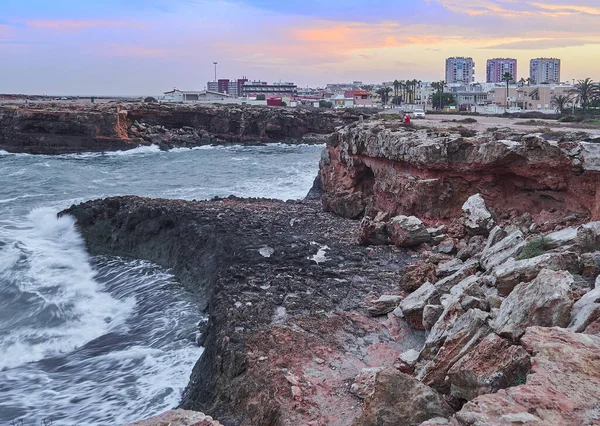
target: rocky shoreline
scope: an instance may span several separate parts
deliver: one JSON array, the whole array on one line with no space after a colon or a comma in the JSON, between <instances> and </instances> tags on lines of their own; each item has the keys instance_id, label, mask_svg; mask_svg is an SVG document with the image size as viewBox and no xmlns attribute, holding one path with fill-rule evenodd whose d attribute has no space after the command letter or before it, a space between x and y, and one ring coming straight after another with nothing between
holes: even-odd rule
<instances>
[{"instance_id":1,"label":"rocky shoreline","mask_svg":"<svg viewBox=\"0 0 600 426\"><path fill-rule=\"evenodd\" d=\"M194 369L180 408L203 411L226 425L346 425L485 426L519 424L571 426L600 424L600 225L597 207L598 177L596 141L583 134L518 133L509 129L468 134L452 129L441 132L370 120L341 128L330 138L312 194L323 201L287 202L230 198L201 202L190 202L122 197L83 203L64 212L75 216L91 252L145 258L172 269L189 289L198 294L199 305L210 316L205 335L206 350Z\"/></svg>"},{"instance_id":2,"label":"rocky shoreline","mask_svg":"<svg viewBox=\"0 0 600 426\"><path fill-rule=\"evenodd\" d=\"M337 127L359 120L359 114L351 110L341 111L310 109L218 105L200 106L158 104L106 104L90 105L59 103L30 103L26 105L0 105L0 149L12 153L47 154L64 154L86 152L98 152L133 149L139 146L157 145L162 149L211 145L242 144L254 145L272 142L297 143L323 143ZM360 111L362 115L369 115L369 111Z\"/></svg>"}]
</instances>

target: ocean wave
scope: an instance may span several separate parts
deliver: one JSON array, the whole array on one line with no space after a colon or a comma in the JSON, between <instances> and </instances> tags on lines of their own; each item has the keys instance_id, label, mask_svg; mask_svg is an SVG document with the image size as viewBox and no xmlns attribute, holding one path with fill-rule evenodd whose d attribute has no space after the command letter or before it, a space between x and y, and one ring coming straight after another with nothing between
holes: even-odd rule
<instances>
[{"instance_id":1,"label":"ocean wave","mask_svg":"<svg viewBox=\"0 0 600 426\"><path fill-rule=\"evenodd\" d=\"M77 230L73 218L66 216L57 219L54 209L43 208L33 210L26 220L28 226L21 226L13 231L14 242L8 250L13 251L13 260L17 254L19 259L8 268L0 269L0 277L10 285L10 290L18 295L27 294L33 296L27 298L28 310L14 313L15 317L9 324L1 324L6 328L0 335L0 369L14 367L73 350L111 330L121 328L135 304L135 299L117 300L110 296L95 279L96 272L92 268L81 236ZM43 324L48 326L30 327L30 323ZM47 309L50 305L56 309Z\"/></svg>"}]
</instances>

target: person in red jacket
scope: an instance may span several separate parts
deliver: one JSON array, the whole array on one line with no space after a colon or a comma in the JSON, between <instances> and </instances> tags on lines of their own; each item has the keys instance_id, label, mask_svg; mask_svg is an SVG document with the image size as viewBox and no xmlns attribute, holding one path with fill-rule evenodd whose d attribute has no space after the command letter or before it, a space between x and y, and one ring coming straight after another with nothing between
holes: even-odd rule
<instances>
[{"instance_id":1,"label":"person in red jacket","mask_svg":"<svg viewBox=\"0 0 600 426\"><path fill-rule=\"evenodd\" d=\"M404 122L405 124L409 124L411 123L411 119L409 114L406 114L404 118Z\"/></svg>"}]
</instances>

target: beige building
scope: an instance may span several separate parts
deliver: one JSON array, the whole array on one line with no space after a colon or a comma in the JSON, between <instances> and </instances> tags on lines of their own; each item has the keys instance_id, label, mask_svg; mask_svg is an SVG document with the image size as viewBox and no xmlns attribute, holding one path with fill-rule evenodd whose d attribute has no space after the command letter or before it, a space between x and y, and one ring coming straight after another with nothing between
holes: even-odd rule
<instances>
[{"instance_id":1,"label":"beige building","mask_svg":"<svg viewBox=\"0 0 600 426\"><path fill-rule=\"evenodd\" d=\"M553 109L552 100L553 96L566 95L572 89L572 85L537 85L535 86L522 86L524 87L513 86L509 88L509 98L506 97L506 87L502 88L498 87L491 90L488 94L488 102L499 107L516 107L525 110L544 110Z\"/></svg>"}]
</instances>

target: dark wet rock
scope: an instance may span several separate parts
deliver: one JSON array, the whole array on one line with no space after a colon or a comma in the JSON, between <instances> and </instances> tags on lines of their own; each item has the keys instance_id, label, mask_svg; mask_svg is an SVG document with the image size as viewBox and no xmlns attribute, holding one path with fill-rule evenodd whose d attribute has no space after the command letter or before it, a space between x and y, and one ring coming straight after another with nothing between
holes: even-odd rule
<instances>
[{"instance_id":1,"label":"dark wet rock","mask_svg":"<svg viewBox=\"0 0 600 426\"><path fill-rule=\"evenodd\" d=\"M186 287L195 293L200 307L209 318L205 335L205 350L193 371L180 407L208 413L225 425L291 424L350 424L359 414L359 408L348 384L364 368L395 364L398 353L421 347L422 338L393 315L385 321L369 317L362 303L372 294L388 294L395 289L407 256L393 247L363 247L356 244L355 237L358 223L323 212L318 202L284 202L269 200L244 200L233 197L206 202L191 202L120 197L84 203L65 211L75 217L91 253L117 255L147 259L172 269ZM326 255L314 257L322 250Z\"/></svg>"}]
</instances>

